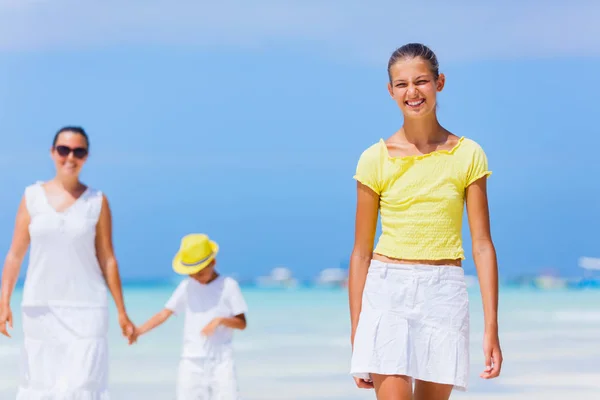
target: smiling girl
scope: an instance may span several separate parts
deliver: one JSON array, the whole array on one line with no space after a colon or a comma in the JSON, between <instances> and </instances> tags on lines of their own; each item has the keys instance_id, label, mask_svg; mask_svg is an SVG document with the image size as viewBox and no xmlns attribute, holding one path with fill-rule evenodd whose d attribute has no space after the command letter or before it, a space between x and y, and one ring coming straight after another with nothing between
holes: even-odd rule
<instances>
[{"instance_id":1,"label":"smiling girl","mask_svg":"<svg viewBox=\"0 0 600 400\"><path fill-rule=\"evenodd\" d=\"M469 314L467 289L461 262L464 258L461 234L463 209L466 202L474 259L479 277L485 322L484 346L485 364L481 377L487 379L499 376L502 361L497 320L498 286L496 255L490 232L486 182L490 174L485 153L475 141L455 135L440 125L436 113L436 96L444 88L445 78L439 71L437 58L429 48L421 44L411 43L397 49L391 56L388 66L388 92L403 113L404 125L386 141L382 139L362 152L356 169L357 197L355 241L350 263L349 290L353 350L351 371L359 388L375 388L378 400L447 400L453 389L466 390L469 372ZM382 232L374 249L377 220L380 215Z\"/></svg>"}]
</instances>

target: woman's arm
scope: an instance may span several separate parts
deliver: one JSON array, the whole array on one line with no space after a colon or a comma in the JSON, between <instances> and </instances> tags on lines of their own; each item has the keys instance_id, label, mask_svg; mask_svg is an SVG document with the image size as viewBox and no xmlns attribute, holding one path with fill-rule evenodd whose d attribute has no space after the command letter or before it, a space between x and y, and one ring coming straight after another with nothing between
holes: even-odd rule
<instances>
[{"instance_id":1,"label":"woman's arm","mask_svg":"<svg viewBox=\"0 0 600 400\"><path fill-rule=\"evenodd\" d=\"M481 376L487 378L493 378L499 376L502 360L502 356L499 344L498 333L498 271L496 253L491 236L487 192L487 180L484 176L467 187L466 194L467 211L472 241L472 252L479 279L483 306L485 330L484 349L486 360L486 369Z\"/></svg>"},{"instance_id":2,"label":"woman's arm","mask_svg":"<svg viewBox=\"0 0 600 400\"><path fill-rule=\"evenodd\" d=\"M11 245L5 259L2 276L1 293L1 304L9 304L11 296L17 281L22 263L30 243L30 239L28 227L30 222L30 216L25 203L24 196L21 201L17 212L14 231Z\"/></svg>"},{"instance_id":3,"label":"woman's arm","mask_svg":"<svg viewBox=\"0 0 600 400\"><path fill-rule=\"evenodd\" d=\"M119 317L119 322L123 331L123 335L129 338L134 334L135 329L128 317L126 311L122 291L122 287L118 265L114 252L112 237L112 219L110 207L107 198L103 196L101 212L97 226L96 247L99 264L115 303Z\"/></svg>"},{"instance_id":4,"label":"woman's arm","mask_svg":"<svg viewBox=\"0 0 600 400\"><path fill-rule=\"evenodd\" d=\"M12 314L10 308L10 300L17 281L22 263L30 243L30 239L28 227L30 222L30 216L26 206L25 197L22 197L17 213L14 231L11 245L5 259L2 275L2 279L0 293L0 333L10 337L6 329L6 322L12 329Z\"/></svg>"},{"instance_id":5,"label":"woman's arm","mask_svg":"<svg viewBox=\"0 0 600 400\"><path fill-rule=\"evenodd\" d=\"M357 181L357 203L355 221L355 237L353 249L350 260L348 283L349 300L351 323L351 341L353 346L355 334L362 305L362 297L367 274L372 256L377 223L379 204L379 197L373 190Z\"/></svg>"}]
</instances>

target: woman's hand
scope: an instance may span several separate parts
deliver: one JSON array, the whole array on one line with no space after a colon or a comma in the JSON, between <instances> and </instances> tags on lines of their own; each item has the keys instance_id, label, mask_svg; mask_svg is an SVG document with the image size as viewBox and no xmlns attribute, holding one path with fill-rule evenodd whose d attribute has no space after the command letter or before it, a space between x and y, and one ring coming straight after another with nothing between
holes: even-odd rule
<instances>
[{"instance_id":1,"label":"woman's hand","mask_svg":"<svg viewBox=\"0 0 600 400\"><path fill-rule=\"evenodd\" d=\"M490 379L498 377L500 373L503 360L497 331L490 332L486 331L484 335L483 346L485 361L485 368L480 377L484 379Z\"/></svg>"},{"instance_id":2,"label":"woman's hand","mask_svg":"<svg viewBox=\"0 0 600 400\"><path fill-rule=\"evenodd\" d=\"M13 324L12 312L9 304L0 305L0 333L8 337L11 337L7 330L6 323L12 330Z\"/></svg>"},{"instance_id":3,"label":"woman's hand","mask_svg":"<svg viewBox=\"0 0 600 400\"><path fill-rule=\"evenodd\" d=\"M136 330L135 326L128 317L127 314L119 314L119 324L121 328L123 336L129 341L129 344L132 344L137 339Z\"/></svg>"}]
</instances>

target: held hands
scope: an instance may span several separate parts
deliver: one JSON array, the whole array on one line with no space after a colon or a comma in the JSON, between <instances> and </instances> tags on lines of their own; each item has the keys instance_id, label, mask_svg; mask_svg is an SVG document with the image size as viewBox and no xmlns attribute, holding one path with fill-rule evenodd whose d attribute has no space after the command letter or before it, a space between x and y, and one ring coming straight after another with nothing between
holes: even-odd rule
<instances>
[{"instance_id":1,"label":"held hands","mask_svg":"<svg viewBox=\"0 0 600 400\"><path fill-rule=\"evenodd\" d=\"M485 361L485 369L480 375L481 378L486 379L491 379L499 376L503 359L497 330L493 330L491 331L486 331L484 335L483 346Z\"/></svg>"},{"instance_id":2,"label":"held hands","mask_svg":"<svg viewBox=\"0 0 600 400\"><path fill-rule=\"evenodd\" d=\"M130 320L126 314L119 314L119 324L122 330L122 334L128 341L130 345L136 342L138 334L137 329L133 323Z\"/></svg>"},{"instance_id":3,"label":"held hands","mask_svg":"<svg viewBox=\"0 0 600 400\"><path fill-rule=\"evenodd\" d=\"M12 330L13 326L13 322L12 313L9 304L0 305L0 332L1 334L10 338L11 337L7 330L6 323Z\"/></svg>"},{"instance_id":4,"label":"held hands","mask_svg":"<svg viewBox=\"0 0 600 400\"><path fill-rule=\"evenodd\" d=\"M218 326L220 326L223 320L224 319L220 317L216 317L203 328L201 332L202 335L209 336L213 335Z\"/></svg>"}]
</instances>

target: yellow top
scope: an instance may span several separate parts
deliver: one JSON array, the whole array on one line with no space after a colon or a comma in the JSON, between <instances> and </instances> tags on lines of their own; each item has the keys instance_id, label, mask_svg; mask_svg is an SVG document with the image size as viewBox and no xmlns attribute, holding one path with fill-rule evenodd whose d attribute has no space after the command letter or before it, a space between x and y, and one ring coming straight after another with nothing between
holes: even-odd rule
<instances>
[{"instance_id":1,"label":"yellow top","mask_svg":"<svg viewBox=\"0 0 600 400\"><path fill-rule=\"evenodd\" d=\"M359 159L354 178L371 189L380 196L380 211L382 232L374 251L387 257L410 260L422 260L465 259L461 235L463 213L466 187L482 177L492 175L488 168L487 158L482 148L473 140L462 137L452 150L440 150L424 155L400 157L390 157L384 139L366 149Z\"/></svg>"}]
</instances>

